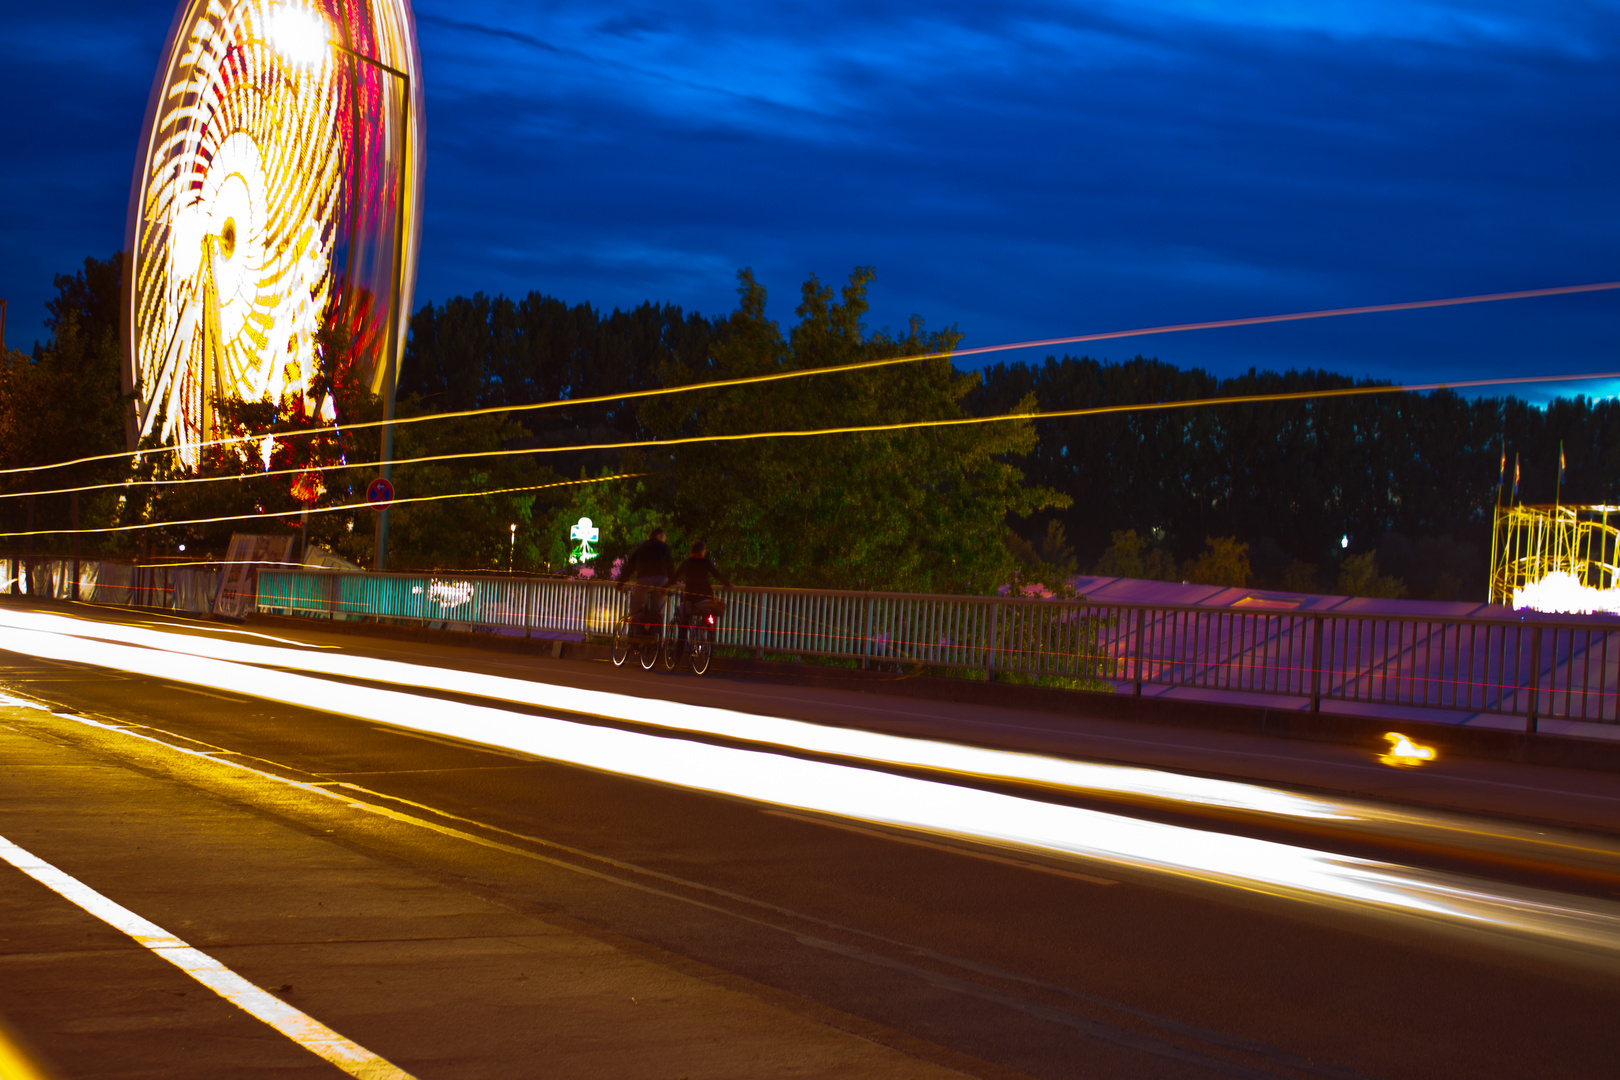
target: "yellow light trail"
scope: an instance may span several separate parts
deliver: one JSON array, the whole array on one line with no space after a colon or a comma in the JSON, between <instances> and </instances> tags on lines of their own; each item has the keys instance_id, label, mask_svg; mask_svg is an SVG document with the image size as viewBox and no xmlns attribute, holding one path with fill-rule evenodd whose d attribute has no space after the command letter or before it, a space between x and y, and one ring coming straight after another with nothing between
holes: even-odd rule
<instances>
[{"instance_id":1,"label":"yellow light trail","mask_svg":"<svg viewBox=\"0 0 1620 1080\"><path fill-rule=\"evenodd\" d=\"M888 358L830 367L801 369L692 384L510 406L490 407L343 425L344 431L518 412L596 404L850 372L932 360L1114 339L1356 315L1454 306L1620 289L1618 281L1427 300L1320 310L1102 332ZM108 460L138 461L143 457L172 452L178 448L168 445L147 450L94 455L45 465L0 469L0 475L39 471ZM1503 380L1477 380L1390 389L1417 391L1428 389L1549 382L1620 377L1620 373L1597 373ZM239 446L257 443L263 436L249 436L190 443L196 449L214 446ZM281 433L278 439L335 433L336 429L320 428Z\"/></svg>"},{"instance_id":2,"label":"yellow light trail","mask_svg":"<svg viewBox=\"0 0 1620 1080\"><path fill-rule=\"evenodd\" d=\"M1095 416L1241 404L1254 404L1423 392L1448 389L1620 378L1620 371L1542 376L1521 376L1453 382L1381 385L1256 395L1238 395L1164 402L1099 406L1076 409L898 422L887 424L681 437L668 439L534 448L459 452L390 460L393 467L449 461L605 450L617 450L796 437L814 437ZM236 481L309 472L308 468L291 468L230 476L190 477L148 481L125 481L30 492L0 493L0 499L147 486L165 486ZM365 470L382 466L382 460L329 467L320 471ZM0 537L38 535L44 533L0 533ZM67 533L74 530L47 530L50 534ZM211 520L235 520L252 514Z\"/></svg>"},{"instance_id":3,"label":"yellow light trail","mask_svg":"<svg viewBox=\"0 0 1620 1080\"><path fill-rule=\"evenodd\" d=\"M150 529L251 520L287 518L318 514L373 509L370 503L355 503L288 511L250 513L171 521L147 522L129 525L91 528L42 530L0 533L0 537L18 537L52 535L129 532ZM602 483L646 475L641 472L611 476L504 488L392 499L389 508L402 504L428 502L528 491L535 491L565 486Z\"/></svg>"},{"instance_id":4,"label":"yellow light trail","mask_svg":"<svg viewBox=\"0 0 1620 1080\"><path fill-rule=\"evenodd\" d=\"M391 682L406 665L358 657L300 653L235 642L200 643L145 631L23 612L0 612L0 650L124 671L472 742L602 771L777 806L1049 856L1147 870L1278 897L1497 932L1577 949L1565 955L1612 962L1620 952L1620 903L1487 882L1453 873L1421 870L1287 844L1160 823L839 763L582 723L307 675L303 671ZM1002 774L1097 780L1110 767L849 731L655 700L532 683L530 691L556 710L611 706L597 715L621 716L639 723L755 739L761 729L811 735L792 746L829 752L837 732L859 741L841 745L844 752L878 751L870 760L894 763L916 761L947 774L993 761ZM1142 784L1150 770L1122 770L1114 786L1218 805L1248 802L1265 812L1321 817L1322 800L1238 784L1161 774ZM490 677L438 670L439 688L490 686ZM888 747L919 745L904 761ZM292 670L254 666L254 657Z\"/></svg>"}]
</instances>

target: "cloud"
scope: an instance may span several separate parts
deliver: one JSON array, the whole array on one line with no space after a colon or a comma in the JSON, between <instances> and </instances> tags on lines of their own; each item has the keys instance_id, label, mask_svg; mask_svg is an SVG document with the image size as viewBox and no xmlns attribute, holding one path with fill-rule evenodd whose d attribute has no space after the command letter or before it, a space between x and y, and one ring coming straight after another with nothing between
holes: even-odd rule
<instances>
[{"instance_id":1,"label":"cloud","mask_svg":"<svg viewBox=\"0 0 1620 1080\"><path fill-rule=\"evenodd\" d=\"M1620 13L1612 3L1508 4L1505 0L1317 3L1133 0L1129 3L845 1L798 6L424 0L417 5L427 96L427 211L418 298L533 288L610 308L652 299L721 314L734 304L734 269L752 265L772 290L774 316L788 319L806 273L836 280L857 263L877 266L872 323L899 326L915 311L935 325L957 322L973 344L1190 320L1620 278L1612 180L1620 163ZM19 121L21 150L39 164L0 178L1 211L10 249L24 258L0 272L0 289L44 294L51 273L118 244L134 139L169 5L120 6L104 25L37 8L0 54L25 74L0 73L0 90L37 83L42 101ZM1386 375L1611 366L1620 302L1601 296L1117 344L1108 355L1154 354L1223 371L1299 364ZM83 39L84 62L39 45L72 33Z\"/></svg>"}]
</instances>

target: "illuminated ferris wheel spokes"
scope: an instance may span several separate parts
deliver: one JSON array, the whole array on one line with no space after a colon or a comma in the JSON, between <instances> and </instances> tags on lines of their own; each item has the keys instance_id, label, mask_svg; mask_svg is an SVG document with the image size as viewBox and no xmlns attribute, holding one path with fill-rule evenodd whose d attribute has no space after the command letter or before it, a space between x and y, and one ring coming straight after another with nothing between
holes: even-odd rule
<instances>
[{"instance_id":1,"label":"illuminated ferris wheel spokes","mask_svg":"<svg viewBox=\"0 0 1620 1080\"><path fill-rule=\"evenodd\" d=\"M224 435L223 403L265 401L311 414L318 405L309 395L321 329L332 318L354 318L353 298L365 296L380 309L368 324L401 320L407 310L419 199L420 125L385 131L411 110L377 85L381 76L343 58L347 40L380 53L383 70L415 71L414 33L405 0L308 4L262 0L192 0L184 6L149 108L145 157L136 175L129 232L135 260L126 377L138 394L137 432L177 446L186 465L199 464L198 444ZM353 375L376 388L386 365L382 347L369 338L366 350L355 350ZM399 269L372 252L397 245L407 253Z\"/></svg>"}]
</instances>

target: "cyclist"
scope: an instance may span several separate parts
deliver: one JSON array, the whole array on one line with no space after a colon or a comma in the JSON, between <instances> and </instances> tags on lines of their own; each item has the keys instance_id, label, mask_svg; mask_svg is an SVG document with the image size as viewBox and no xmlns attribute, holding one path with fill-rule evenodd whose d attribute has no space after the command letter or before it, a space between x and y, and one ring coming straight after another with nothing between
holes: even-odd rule
<instances>
[{"instance_id":1,"label":"cyclist","mask_svg":"<svg viewBox=\"0 0 1620 1080\"><path fill-rule=\"evenodd\" d=\"M691 545L689 557L684 560L671 576L671 582L680 582L684 585L680 609L677 615L679 641L684 645L688 625L705 613L721 614L723 605L714 594L713 579L717 579L729 589L732 584L714 565L706 554L706 545L700 541Z\"/></svg>"},{"instance_id":2,"label":"cyclist","mask_svg":"<svg viewBox=\"0 0 1620 1080\"><path fill-rule=\"evenodd\" d=\"M662 597L664 588L674 572L672 552L665 541L665 531L655 526L646 539L627 556L621 572L620 589L631 588L630 609L632 622L636 622L643 611L647 610L652 616L647 620L656 625L662 625ZM657 611L652 612L655 600Z\"/></svg>"}]
</instances>

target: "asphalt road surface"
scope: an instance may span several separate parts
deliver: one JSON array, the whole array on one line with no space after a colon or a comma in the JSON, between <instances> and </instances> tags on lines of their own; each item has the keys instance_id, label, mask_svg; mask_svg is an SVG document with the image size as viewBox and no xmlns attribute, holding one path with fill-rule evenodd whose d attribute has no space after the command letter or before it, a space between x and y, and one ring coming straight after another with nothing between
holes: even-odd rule
<instances>
[{"instance_id":1,"label":"asphalt road surface","mask_svg":"<svg viewBox=\"0 0 1620 1080\"><path fill-rule=\"evenodd\" d=\"M445 650L278 624L225 628L144 614L6 603L0 618L0 839L0 1013L56 1077L343 1076L364 1076L471 1077L1611 1077L1620 1058L1620 830L1620 784L1601 774L1471 777L1459 803L1496 814L1422 809L1422 800L1324 794L1324 770L1377 767L1325 750L1274 753L1269 786L1236 785L1212 798L1184 778L1228 774L1216 748L1163 729L1138 736L1174 745L1184 767L1077 784L906 760L872 761L854 747L773 743L765 717L780 716L915 735L916 702L863 695L859 706L764 685L615 671L611 666ZM320 669L333 656L500 675L560 687L724 705L760 730L672 730L666 717L499 699L470 683L457 690ZM925 800L1083 822L1071 849L994 839L969 827L896 825ZM1385 875L1394 904L1357 877L1278 884L1253 853L1288 850L1344 873ZM1085 847L1115 827L1152 845L1170 836L1198 872ZM827 808L873 778L920 804L886 819ZM580 730L646 754L645 765L563 749L563 735ZM497 708L523 739L458 738L459 717ZM735 787L684 778L688 753L741 763ZM220 643L306 652L308 663L199 656ZM295 705L263 671L317 688ZM88 622L21 625L33 611ZM1307 800L1279 811L1269 801L1278 790ZM787 790L801 773L818 788L808 797ZM944 731L953 707L929 706ZM222 970L246 989L222 993ZM261 1018L285 1004L279 1028Z\"/></svg>"}]
</instances>

